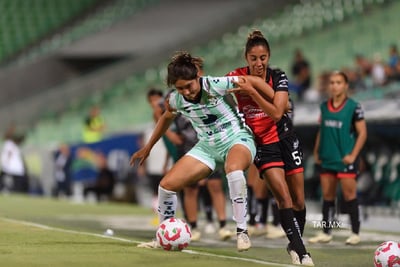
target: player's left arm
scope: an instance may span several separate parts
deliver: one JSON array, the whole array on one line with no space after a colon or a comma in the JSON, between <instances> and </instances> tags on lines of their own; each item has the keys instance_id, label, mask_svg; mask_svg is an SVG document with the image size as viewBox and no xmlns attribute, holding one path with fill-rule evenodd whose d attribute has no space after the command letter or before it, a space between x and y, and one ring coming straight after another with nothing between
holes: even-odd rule
<instances>
[{"instance_id":1,"label":"player's left arm","mask_svg":"<svg viewBox=\"0 0 400 267\"><path fill-rule=\"evenodd\" d=\"M357 106L354 116L355 120L355 129L357 133L357 136L356 141L351 153L347 155L343 158L343 162L346 164L352 164L356 159L363 147L367 139L367 129L366 122L364 118L363 112L360 105Z\"/></svg>"}]
</instances>

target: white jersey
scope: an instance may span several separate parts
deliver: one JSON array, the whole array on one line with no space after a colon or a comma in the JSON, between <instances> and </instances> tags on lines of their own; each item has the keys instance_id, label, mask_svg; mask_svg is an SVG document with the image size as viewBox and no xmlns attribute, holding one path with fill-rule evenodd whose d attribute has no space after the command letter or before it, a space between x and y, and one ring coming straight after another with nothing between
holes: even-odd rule
<instances>
[{"instance_id":1,"label":"white jersey","mask_svg":"<svg viewBox=\"0 0 400 267\"><path fill-rule=\"evenodd\" d=\"M145 163L146 169L146 173L149 175L163 175L164 173L164 167L165 161L167 158L167 153L168 153L163 140L161 138L154 146L151 151ZM154 128L154 124L150 127L145 129L143 139L144 137L144 143L147 143L150 139L152 135Z\"/></svg>"},{"instance_id":2,"label":"white jersey","mask_svg":"<svg viewBox=\"0 0 400 267\"><path fill-rule=\"evenodd\" d=\"M22 152L21 151L17 144L10 140L6 140L4 143L3 148L1 152L1 169L6 173L10 175L14 175L23 176L25 173L25 169Z\"/></svg>"},{"instance_id":3,"label":"white jersey","mask_svg":"<svg viewBox=\"0 0 400 267\"><path fill-rule=\"evenodd\" d=\"M234 137L235 133L238 133L241 129L248 128L236 108L232 106L226 97L227 89L236 88L232 81L238 81L238 76L224 77L214 77L206 76L200 78L201 93L201 97L198 103L189 102L175 90L170 93L169 102L170 107L189 119L197 133L199 140L210 145L220 144Z\"/></svg>"}]
</instances>

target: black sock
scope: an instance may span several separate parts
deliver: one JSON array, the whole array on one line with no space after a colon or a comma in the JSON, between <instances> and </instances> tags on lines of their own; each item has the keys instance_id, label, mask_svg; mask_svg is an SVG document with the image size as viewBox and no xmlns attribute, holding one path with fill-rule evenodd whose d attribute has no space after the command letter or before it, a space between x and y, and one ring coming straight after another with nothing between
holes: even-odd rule
<instances>
[{"instance_id":1,"label":"black sock","mask_svg":"<svg viewBox=\"0 0 400 267\"><path fill-rule=\"evenodd\" d=\"M271 206L272 206L273 219L272 223L274 226L278 226L281 222L280 216L280 212L277 204L275 200L273 198L272 202Z\"/></svg>"},{"instance_id":2,"label":"black sock","mask_svg":"<svg viewBox=\"0 0 400 267\"><path fill-rule=\"evenodd\" d=\"M220 220L219 223L220 228L222 228L226 226L226 220Z\"/></svg>"},{"instance_id":3,"label":"black sock","mask_svg":"<svg viewBox=\"0 0 400 267\"><path fill-rule=\"evenodd\" d=\"M189 224L191 227L191 229L193 229L197 228L197 221L193 221L195 222L189 222Z\"/></svg>"},{"instance_id":4,"label":"black sock","mask_svg":"<svg viewBox=\"0 0 400 267\"><path fill-rule=\"evenodd\" d=\"M213 216L212 201L208 188L205 186L200 186L199 189L199 193L203 201L204 210L206 214L206 219L208 223L213 222Z\"/></svg>"},{"instance_id":5,"label":"black sock","mask_svg":"<svg viewBox=\"0 0 400 267\"><path fill-rule=\"evenodd\" d=\"M293 210L294 214L294 216L296 219L299 225L300 232L301 236L303 236L304 230L306 219L306 208L302 209L304 210L298 210L300 211Z\"/></svg>"},{"instance_id":6,"label":"black sock","mask_svg":"<svg viewBox=\"0 0 400 267\"><path fill-rule=\"evenodd\" d=\"M249 230L245 230L241 228L236 228L237 234L242 233L246 233L247 235L248 231Z\"/></svg>"},{"instance_id":7,"label":"black sock","mask_svg":"<svg viewBox=\"0 0 400 267\"><path fill-rule=\"evenodd\" d=\"M250 226L254 226L256 222L256 202L254 196L253 190L252 187L248 187L248 202L247 200L248 205L249 217L249 222L248 222Z\"/></svg>"},{"instance_id":8,"label":"black sock","mask_svg":"<svg viewBox=\"0 0 400 267\"><path fill-rule=\"evenodd\" d=\"M257 200L257 206L258 222L262 224L266 225L267 221L268 209L269 203L269 199L267 196L266 198L258 199Z\"/></svg>"},{"instance_id":9,"label":"black sock","mask_svg":"<svg viewBox=\"0 0 400 267\"><path fill-rule=\"evenodd\" d=\"M360 226L359 212L358 201L356 197L355 199L348 201L346 201L346 206L348 210L348 212L350 216L352 232L356 234L359 234Z\"/></svg>"},{"instance_id":10,"label":"black sock","mask_svg":"<svg viewBox=\"0 0 400 267\"><path fill-rule=\"evenodd\" d=\"M281 220L281 224L285 232L287 237L290 242L290 245L291 249L295 250L297 254L301 257L301 256L306 254L307 253L302 239L300 235L298 224L294 216L292 208L287 208L285 209L280 209L279 211Z\"/></svg>"},{"instance_id":11,"label":"black sock","mask_svg":"<svg viewBox=\"0 0 400 267\"><path fill-rule=\"evenodd\" d=\"M323 232L326 234L330 234L333 223L335 211L335 202L333 201L328 201L324 200L323 203L322 209L322 213L323 217L322 220L323 226L322 224L323 230Z\"/></svg>"}]
</instances>

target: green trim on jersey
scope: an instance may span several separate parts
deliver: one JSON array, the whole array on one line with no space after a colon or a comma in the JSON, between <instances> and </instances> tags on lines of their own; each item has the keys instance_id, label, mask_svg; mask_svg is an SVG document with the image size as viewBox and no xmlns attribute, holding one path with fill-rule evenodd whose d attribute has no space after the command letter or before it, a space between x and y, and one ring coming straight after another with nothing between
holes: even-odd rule
<instances>
[{"instance_id":1,"label":"green trim on jersey","mask_svg":"<svg viewBox=\"0 0 400 267\"><path fill-rule=\"evenodd\" d=\"M349 98L343 103L341 107L334 111L330 110L328 101L323 102L320 106L321 113L320 132L319 157L322 162L322 168L338 171L343 171L346 166L342 161L344 156L351 153L355 144L356 138L356 133L354 130L354 125L353 116L358 105L358 103Z\"/></svg>"}]
</instances>

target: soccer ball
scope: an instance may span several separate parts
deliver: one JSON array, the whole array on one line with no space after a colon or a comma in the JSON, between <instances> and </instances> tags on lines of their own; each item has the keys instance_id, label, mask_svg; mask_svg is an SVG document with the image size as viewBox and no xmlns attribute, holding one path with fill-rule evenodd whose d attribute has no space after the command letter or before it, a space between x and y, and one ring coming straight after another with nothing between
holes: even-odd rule
<instances>
[{"instance_id":1,"label":"soccer ball","mask_svg":"<svg viewBox=\"0 0 400 267\"><path fill-rule=\"evenodd\" d=\"M374 258L374 266L377 267L400 267L400 245L398 242L392 241L387 241L380 244L375 251Z\"/></svg>"},{"instance_id":2,"label":"soccer ball","mask_svg":"<svg viewBox=\"0 0 400 267\"><path fill-rule=\"evenodd\" d=\"M181 250L185 248L189 245L191 238L191 233L190 228L184 220L176 218L170 218L163 221L159 226L156 235L157 240L160 245L163 249L168 251L175 250Z\"/></svg>"}]
</instances>

